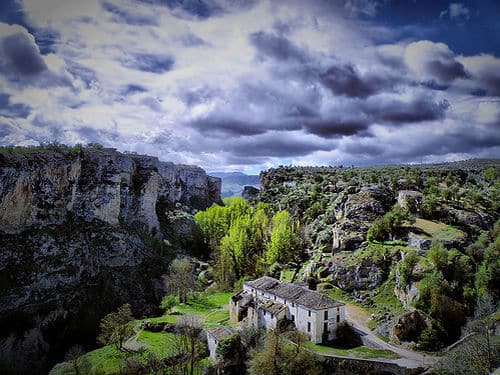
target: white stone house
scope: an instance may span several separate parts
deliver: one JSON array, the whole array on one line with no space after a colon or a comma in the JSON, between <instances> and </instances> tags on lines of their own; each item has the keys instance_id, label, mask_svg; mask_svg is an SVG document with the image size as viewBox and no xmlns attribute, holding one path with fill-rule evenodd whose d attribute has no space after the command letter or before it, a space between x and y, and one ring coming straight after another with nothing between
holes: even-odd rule
<instances>
[{"instance_id":1,"label":"white stone house","mask_svg":"<svg viewBox=\"0 0 500 375\"><path fill-rule=\"evenodd\" d=\"M230 336L234 333L229 327L221 326L216 328L207 330L207 341L211 360L216 361L216 351L219 341L224 339Z\"/></svg>"},{"instance_id":2,"label":"white stone house","mask_svg":"<svg viewBox=\"0 0 500 375\"><path fill-rule=\"evenodd\" d=\"M317 343L335 338L335 332L339 324L345 320L345 304L334 300L318 292L299 285L279 281L273 278L265 276L252 281L245 282L242 291L234 295L230 301L230 318L232 322L243 322L268 329L274 328L279 320L285 318L294 323L297 330L308 335L311 341Z\"/></svg>"}]
</instances>

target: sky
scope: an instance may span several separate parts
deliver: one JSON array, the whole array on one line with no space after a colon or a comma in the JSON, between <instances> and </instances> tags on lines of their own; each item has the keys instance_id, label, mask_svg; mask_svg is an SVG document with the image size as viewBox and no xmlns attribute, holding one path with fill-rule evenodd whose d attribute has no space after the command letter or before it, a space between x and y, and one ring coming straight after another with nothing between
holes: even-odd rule
<instances>
[{"instance_id":1,"label":"sky","mask_svg":"<svg viewBox=\"0 0 500 375\"><path fill-rule=\"evenodd\" d=\"M241 171L250 173L280 165L368 165L439 162L477 158L500 158L500 2L496 0L447 1L395 0L88 0L0 0L0 145L35 145L54 141L67 144L99 143L107 147L156 156L165 161L199 165L210 171Z\"/></svg>"}]
</instances>

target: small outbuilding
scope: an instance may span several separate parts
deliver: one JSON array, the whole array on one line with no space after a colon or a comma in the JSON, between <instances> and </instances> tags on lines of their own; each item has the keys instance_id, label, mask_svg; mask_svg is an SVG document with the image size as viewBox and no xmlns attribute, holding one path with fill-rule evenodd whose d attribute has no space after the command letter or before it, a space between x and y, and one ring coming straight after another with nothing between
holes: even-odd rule
<instances>
[{"instance_id":1,"label":"small outbuilding","mask_svg":"<svg viewBox=\"0 0 500 375\"><path fill-rule=\"evenodd\" d=\"M234 334L233 330L225 326L221 326L216 328L207 330L207 339L210 357L213 361L216 361L216 352L218 343L222 340Z\"/></svg>"}]
</instances>

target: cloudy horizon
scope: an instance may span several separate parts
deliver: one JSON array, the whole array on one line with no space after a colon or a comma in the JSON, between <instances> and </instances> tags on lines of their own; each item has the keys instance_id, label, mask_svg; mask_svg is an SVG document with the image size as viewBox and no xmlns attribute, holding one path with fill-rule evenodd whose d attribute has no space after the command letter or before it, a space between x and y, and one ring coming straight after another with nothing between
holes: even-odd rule
<instances>
[{"instance_id":1,"label":"cloudy horizon","mask_svg":"<svg viewBox=\"0 0 500 375\"><path fill-rule=\"evenodd\" d=\"M277 165L370 165L451 161L479 157L500 158L500 6L493 1L449 1L339 0L286 1L200 0L97 0L83 1L41 0L7 0L0 5L0 145L29 145L55 141L68 144L97 142L104 146L156 156L162 160L199 165L208 170L255 172Z\"/></svg>"}]
</instances>

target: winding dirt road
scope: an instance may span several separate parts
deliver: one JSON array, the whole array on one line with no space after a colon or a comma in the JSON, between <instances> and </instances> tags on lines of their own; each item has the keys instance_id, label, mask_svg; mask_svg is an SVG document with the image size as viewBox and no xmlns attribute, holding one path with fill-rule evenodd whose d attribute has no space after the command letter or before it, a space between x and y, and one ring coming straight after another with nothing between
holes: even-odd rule
<instances>
[{"instance_id":1,"label":"winding dirt road","mask_svg":"<svg viewBox=\"0 0 500 375\"><path fill-rule=\"evenodd\" d=\"M438 357L405 349L385 342L372 332L367 326L369 318L368 314L360 308L351 304L346 304L346 320L359 332L363 339L368 341L379 348L386 349L395 352L402 357L398 359L386 359L385 362L395 363L403 367L411 368L422 367L427 367L435 363L438 359Z\"/></svg>"}]
</instances>

